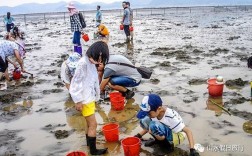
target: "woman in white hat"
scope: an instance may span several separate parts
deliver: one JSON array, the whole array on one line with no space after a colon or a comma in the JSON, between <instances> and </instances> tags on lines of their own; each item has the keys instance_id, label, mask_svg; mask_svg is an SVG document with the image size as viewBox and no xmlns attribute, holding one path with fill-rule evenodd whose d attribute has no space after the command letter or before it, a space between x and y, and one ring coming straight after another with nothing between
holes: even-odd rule
<instances>
[{"instance_id":1,"label":"woman in white hat","mask_svg":"<svg viewBox=\"0 0 252 156\"><path fill-rule=\"evenodd\" d=\"M70 15L70 17L71 31L74 32L73 36L74 52L76 52L80 54L81 56L82 54L82 49L80 41L82 29L83 29L79 16L79 12L76 8L72 2L71 2L65 7L67 7Z\"/></svg>"}]
</instances>

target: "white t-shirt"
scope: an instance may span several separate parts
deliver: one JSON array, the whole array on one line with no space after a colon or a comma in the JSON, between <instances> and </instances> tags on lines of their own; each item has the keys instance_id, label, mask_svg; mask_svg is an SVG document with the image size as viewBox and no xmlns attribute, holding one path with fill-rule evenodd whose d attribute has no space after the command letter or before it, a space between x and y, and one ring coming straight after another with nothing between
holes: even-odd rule
<instances>
[{"instance_id":1,"label":"white t-shirt","mask_svg":"<svg viewBox=\"0 0 252 156\"><path fill-rule=\"evenodd\" d=\"M79 61L73 77L71 81L70 87L69 91L74 102L76 103L81 102L82 104L86 104L94 101L98 101L100 98L100 90L98 76L97 70L95 65L90 62L88 57L85 54Z\"/></svg>"},{"instance_id":2,"label":"white t-shirt","mask_svg":"<svg viewBox=\"0 0 252 156\"><path fill-rule=\"evenodd\" d=\"M170 128L173 132L177 133L181 131L182 131L182 130L185 126L185 125L182 118L181 117L175 110L168 108L166 108L166 111L162 119L158 120L157 118L152 118L153 121L158 121L164 124Z\"/></svg>"}]
</instances>

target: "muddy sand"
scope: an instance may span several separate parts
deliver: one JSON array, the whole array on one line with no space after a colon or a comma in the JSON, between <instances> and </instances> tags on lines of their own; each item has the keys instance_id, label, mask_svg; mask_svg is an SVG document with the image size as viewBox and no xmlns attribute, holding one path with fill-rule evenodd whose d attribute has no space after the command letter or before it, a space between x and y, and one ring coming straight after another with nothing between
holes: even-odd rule
<instances>
[{"instance_id":1,"label":"muddy sand","mask_svg":"<svg viewBox=\"0 0 252 156\"><path fill-rule=\"evenodd\" d=\"M110 122L117 122L120 126L120 140L128 136L132 136L141 130L138 120L135 116L139 108L138 106L143 96L149 93L158 93L163 99L165 105L178 111L186 124L192 130L195 141L204 147L204 151L199 155L206 156L250 156L252 152L251 146L252 142L252 106L249 83L252 79L252 70L247 68L246 60L251 54L252 49L251 44L252 39L251 34L252 11L208 12L198 12L190 13L176 12L164 15L136 16L134 20L134 41L125 44L124 32L119 30L120 15L104 14L104 20L111 33L109 45L111 54L121 54L126 56L138 65L144 65L153 69L153 74L151 80L143 80L139 87L133 88L136 93L133 99L128 100L124 111L113 111L109 102L104 102L97 104L96 116L98 123L97 133L98 147L109 147L108 156L123 156L123 150L120 142L110 143L106 142L101 131L103 125ZM26 70L34 74L33 79L27 74L19 81L8 84L8 89L0 92L0 155L7 156L11 155L24 156L66 155L69 151L82 150L88 153L84 131L86 124L80 113L75 111L73 103L59 77L61 63L66 59L72 48L71 40L72 36L69 27L69 23L62 20L48 20L45 24L42 19L31 22L27 21L26 27L23 22L18 23L26 31L28 52L25 61ZM218 98L209 97L206 80L217 75L223 76L225 81L223 97ZM93 43L92 34L96 29L91 21L94 19L95 14L86 14L87 26L86 30L91 40L82 44L84 52ZM186 140L168 155L181 156L188 155L188 141ZM149 148L141 146L140 156L165 155L157 147ZM209 101L213 101L225 107L232 115L230 115ZM143 139L148 139L151 135L146 135Z\"/></svg>"}]
</instances>

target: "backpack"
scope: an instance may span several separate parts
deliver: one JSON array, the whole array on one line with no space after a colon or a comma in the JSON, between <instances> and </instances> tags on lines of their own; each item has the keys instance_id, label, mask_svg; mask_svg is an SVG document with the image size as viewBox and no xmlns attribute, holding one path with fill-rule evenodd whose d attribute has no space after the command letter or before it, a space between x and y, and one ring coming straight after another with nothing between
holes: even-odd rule
<instances>
[{"instance_id":1,"label":"backpack","mask_svg":"<svg viewBox=\"0 0 252 156\"><path fill-rule=\"evenodd\" d=\"M247 62L248 68L252 68L252 56L248 58Z\"/></svg>"},{"instance_id":2,"label":"backpack","mask_svg":"<svg viewBox=\"0 0 252 156\"><path fill-rule=\"evenodd\" d=\"M85 20L83 15L80 11L78 14L79 16L80 22L82 26L82 28L85 28L86 26Z\"/></svg>"}]
</instances>

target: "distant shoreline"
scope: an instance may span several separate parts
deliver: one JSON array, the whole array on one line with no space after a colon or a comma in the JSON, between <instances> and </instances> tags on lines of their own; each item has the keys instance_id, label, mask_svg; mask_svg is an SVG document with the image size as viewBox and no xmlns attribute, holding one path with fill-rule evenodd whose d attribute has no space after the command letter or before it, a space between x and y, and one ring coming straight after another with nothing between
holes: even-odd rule
<instances>
[{"instance_id":1,"label":"distant shoreline","mask_svg":"<svg viewBox=\"0 0 252 156\"><path fill-rule=\"evenodd\" d=\"M157 7L135 7L137 8L132 7L133 10L140 10L157 9L175 9L173 8L181 9L185 8L189 9L189 8L193 9L198 8L234 8L232 7L241 8L252 9L252 4L245 4L243 5L200 5L176 6ZM12 13L12 15L16 16L25 15L48 14L52 14L67 13L67 11L52 11L50 12L39 12L21 13ZM106 12L107 11L115 11L122 10L122 8L113 8L109 9L101 9L101 10ZM97 11L93 9L92 10L84 9L83 9L79 9L79 11L84 12L91 13ZM6 13L0 13L1 18L2 17L5 16ZM0 6L0 10L2 8L4 8ZM8 8L12 8L14 7L10 7ZM11 10L10 12L12 12Z\"/></svg>"}]
</instances>

